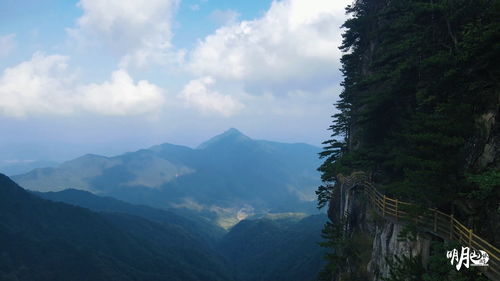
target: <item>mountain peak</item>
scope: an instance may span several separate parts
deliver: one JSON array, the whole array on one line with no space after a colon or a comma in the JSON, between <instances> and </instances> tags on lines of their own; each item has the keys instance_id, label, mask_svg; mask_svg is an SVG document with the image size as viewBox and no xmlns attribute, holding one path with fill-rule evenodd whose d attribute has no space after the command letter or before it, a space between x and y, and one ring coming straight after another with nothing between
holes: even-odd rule
<instances>
[{"instance_id":1,"label":"mountain peak","mask_svg":"<svg viewBox=\"0 0 500 281\"><path fill-rule=\"evenodd\" d=\"M204 142L198 146L198 149L203 149L214 146L222 145L226 145L230 143L239 143L251 141L251 138L250 138L242 133L238 130L234 128L231 128L220 134Z\"/></svg>"},{"instance_id":2,"label":"mountain peak","mask_svg":"<svg viewBox=\"0 0 500 281\"><path fill-rule=\"evenodd\" d=\"M237 129L235 128L231 128L227 130L218 136L228 136L233 135L231 136L239 135L246 136Z\"/></svg>"}]
</instances>

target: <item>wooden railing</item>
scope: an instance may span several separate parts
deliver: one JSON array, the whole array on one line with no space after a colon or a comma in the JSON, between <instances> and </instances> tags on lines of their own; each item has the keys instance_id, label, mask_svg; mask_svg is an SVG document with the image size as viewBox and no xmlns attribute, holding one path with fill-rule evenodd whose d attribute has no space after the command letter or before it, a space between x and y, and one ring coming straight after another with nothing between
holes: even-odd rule
<instances>
[{"instance_id":1,"label":"wooden railing","mask_svg":"<svg viewBox=\"0 0 500 281\"><path fill-rule=\"evenodd\" d=\"M387 219L391 219L396 221L411 222L420 230L429 232L445 240L451 241L455 241L462 245L466 245L473 249L485 251L489 256L488 266L479 268L490 280L500 281L500 250L474 233L472 229L465 226L452 216L435 209L427 209L421 210L417 216L413 210L419 210L416 205L391 198L381 193L375 188L366 174L362 172L356 172L347 177L340 174L337 177L340 182L349 188L357 185L363 188L373 207L378 214Z\"/></svg>"}]
</instances>

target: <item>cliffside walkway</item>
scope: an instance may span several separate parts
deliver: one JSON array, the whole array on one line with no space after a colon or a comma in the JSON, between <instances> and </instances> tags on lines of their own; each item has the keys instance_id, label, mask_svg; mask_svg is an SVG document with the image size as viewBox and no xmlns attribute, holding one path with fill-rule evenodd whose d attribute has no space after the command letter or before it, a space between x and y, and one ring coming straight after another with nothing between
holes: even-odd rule
<instances>
[{"instance_id":1,"label":"cliffside walkway","mask_svg":"<svg viewBox=\"0 0 500 281\"><path fill-rule=\"evenodd\" d=\"M340 183L348 187L362 186L372 206L378 214L387 219L404 222L412 221L416 225L419 230L430 233L448 241L455 241L464 246L468 246L473 249L485 251L489 256L488 267L479 267L488 278L495 281L500 281L500 250L474 233L472 229L468 228L458 221L453 215L449 215L436 209L428 209L422 212L417 216L413 215L406 210L411 209L414 204L405 202L391 198L380 192L374 187L365 172L355 172L348 176L344 176L340 174L337 177Z\"/></svg>"}]
</instances>

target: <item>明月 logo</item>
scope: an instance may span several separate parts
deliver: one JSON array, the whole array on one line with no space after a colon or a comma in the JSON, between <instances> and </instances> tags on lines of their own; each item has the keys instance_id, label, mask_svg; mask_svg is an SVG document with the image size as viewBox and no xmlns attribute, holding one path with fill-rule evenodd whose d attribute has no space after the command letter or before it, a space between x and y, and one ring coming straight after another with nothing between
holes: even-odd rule
<instances>
[{"instance_id":1,"label":"\u660e\u6708 logo","mask_svg":"<svg viewBox=\"0 0 500 281\"><path fill-rule=\"evenodd\" d=\"M459 271L463 264L467 269L470 266L488 266L489 255L485 251L479 250L470 249L469 247L462 247L460 252L456 249L450 250L452 251L447 251L447 257L450 261L451 265L455 265L453 264L456 263L455 267Z\"/></svg>"}]
</instances>

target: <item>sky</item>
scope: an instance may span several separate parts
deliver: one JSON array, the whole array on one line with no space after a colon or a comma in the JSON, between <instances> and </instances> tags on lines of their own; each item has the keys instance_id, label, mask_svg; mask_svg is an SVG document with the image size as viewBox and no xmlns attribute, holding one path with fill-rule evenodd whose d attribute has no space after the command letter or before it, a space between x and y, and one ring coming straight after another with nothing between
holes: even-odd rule
<instances>
[{"instance_id":1,"label":"sky","mask_svg":"<svg viewBox=\"0 0 500 281\"><path fill-rule=\"evenodd\" d=\"M88 153L113 155L167 142L194 147L209 138L233 127L253 138L285 142L303 142L318 146L329 137L328 127L341 89L340 57L341 27L346 18L344 9L351 0L263 0L241 1L217 0L79 0L1 0L0 5L0 127L2 134L0 141L0 161L9 162L39 160L63 161Z\"/></svg>"}]
</instances>

